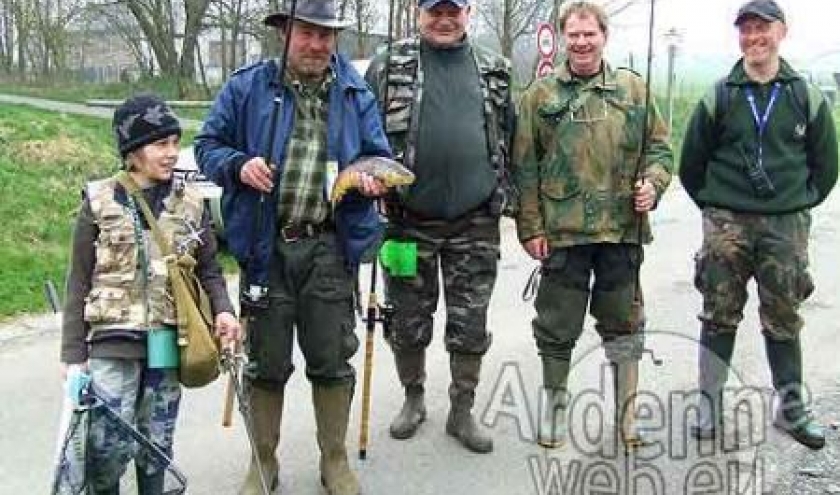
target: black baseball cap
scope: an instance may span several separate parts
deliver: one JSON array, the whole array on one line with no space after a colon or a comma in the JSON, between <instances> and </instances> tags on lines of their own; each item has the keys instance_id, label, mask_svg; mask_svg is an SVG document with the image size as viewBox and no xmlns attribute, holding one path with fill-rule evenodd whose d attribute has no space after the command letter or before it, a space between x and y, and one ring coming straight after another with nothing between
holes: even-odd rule
<instances>
[{"instance_id":1,"label":"black baseball cap","mask_svg":"<svg viewBox=\"0 0 840 495\"><path fill-rule=\"evenodd\" d=\"M780 21L785 24L785 17L784 13L777 3L773 0L751 0L742 5L738 11L734 24L737 26L746 18L751 16L760 18L768 22Z\"/></svg>"},{"instance_id":2,"label":"black baseball cap","mask_svg":"<svg viewBox=\"0 0 840 495\"><path fill-rule=\"evenodd\" d=\"M470 4L470 0L418 0L418 7L425 9L430 9L434 7L439 4L443 3L448 2L453 4L459 8L464 8Z\"/></svg>"}]
</instances>

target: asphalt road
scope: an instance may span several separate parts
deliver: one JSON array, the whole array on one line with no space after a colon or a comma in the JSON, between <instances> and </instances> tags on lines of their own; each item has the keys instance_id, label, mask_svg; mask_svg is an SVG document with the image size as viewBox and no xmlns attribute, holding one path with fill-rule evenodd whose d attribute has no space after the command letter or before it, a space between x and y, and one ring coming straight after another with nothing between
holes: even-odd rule
<instances>
[{"instance_id":1,"label":"asphalt road","mask_svg":"<svg viewBox=\"0 0 840 495\"><path fill-rule=\"evenodd\" d=\"M84 104L60 101L34 97L4 94L0 94L0 102L5 103L17 104L30 106L41 109L46 110L77 115L85 115L95 117L111 119L115 110L112 108L89 106ZM183 127L198 130L202 122L191 119L179 118L180 122Z\"/></svg>"},{"instance_id":2,"label":"asphalt road","mask_svg":"<svg viewBox=\"0 0 840 495\"><path fill-rule=\"evenodd\" d=\"M530 329L533 307L521 300L521 291L534 265L519 248L510 222L503 225L503 254L489 321L495 339L485 362L477 399L478 413L495 438L495 451L488 455L469 454L443 432L447 408L448 358L441 345L442 320L436 321L436 336L428 360L428 418L415 439L400 442L388 438L387 425L400 406L402 399L390 353L378 334L376 340L370 444L366 461L353 460L366 495L437 494L452 492L510 495L608 493L668 494L685 493L764 493L797 494L840 493L838 433L831 429L827 449L812 453L769 427L769 376L752 296L738 342L730 386L749 393L739 397L752 407L753 424L741 428L751 433L748 444L732 450L732 442L700 444L684 438L685 392L694 388L699 298L692 286L693 254L700 242L700 218L678 185L673 186L654 216L655 242L647 251L642 277L648 308L648 344L664 362L657 368L649 358L642 363L643 411L655 445L635 456L625 457L604 433L602 416L610 424L611 400L602 367L603 355L590 321L577 349L571 387L582 399L572 414L573 441L562 450L546 451L533 443L540 369ZM0 328L0 453L0 494L48 493L61 399L56 318L48 315L21 319ZM813 408L827 424L840 420L840 364L837 334L840 318L837 302L840 269L836 255L840 239L840 195L836 197L814 213L811 253L817 291L803 308L807 324L803 337L806 373L814 398ZM233 494L245 472L249 450L240 417L231 430L220 427L223 380L204 389L186 391L176 438L176 461L189 478L189 494ZM321 494L309 384L300 370L293 376L288 387L280 452L282 494ZM353 454L357 445L360 401L357 393L349 436ZM355 362L361 368L361 352ZM363 339L363 324L357 330Z\"/></svg>"}]
</instances>

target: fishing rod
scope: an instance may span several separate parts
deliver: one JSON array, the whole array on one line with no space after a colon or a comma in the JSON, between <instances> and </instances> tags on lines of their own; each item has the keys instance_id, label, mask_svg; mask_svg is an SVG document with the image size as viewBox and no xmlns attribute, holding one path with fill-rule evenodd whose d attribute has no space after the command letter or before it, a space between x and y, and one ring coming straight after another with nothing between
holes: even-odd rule
<instances>
[{"instance_id":1,"label":"fishing rod","mask_svg":"<svg viewBox=\"0 0 840 495\"><path fill-rule=\"evenodd\" d=\"M366 327L365 354L362 387L362 407L360 419L359 459L366 460L369 440L369 424L371 401L371 386L376 323L382 323L384 332L387 333L393 309L379 304L376 291L378 272L378 261L375 257L371 264L371 272L368 299L365 318ZM389 91L390 65L391 51L393 47L394 27L394 0L389 0L388 31L387 35L385 63L383 72L384 84L382 89L381 106L381 117L383 128L387 138L387 110Z\"/></svg>"}]
</instances>

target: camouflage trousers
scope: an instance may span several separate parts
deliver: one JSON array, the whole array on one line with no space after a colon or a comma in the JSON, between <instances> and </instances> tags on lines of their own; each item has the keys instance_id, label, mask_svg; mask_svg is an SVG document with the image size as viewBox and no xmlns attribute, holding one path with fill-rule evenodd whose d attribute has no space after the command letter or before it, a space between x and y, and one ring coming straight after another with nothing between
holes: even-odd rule
<instances>
[{"instance_id":1,"label":"camouflage trousers","mask_svg":"<svg viewBox=\"0 0 840 495\"><path fill-rule=\"evenodd\" d=\"M535 303L537 315L532 324L534 335L539 352L542 356L570 362L573 349L583 330L587 308L596 321L595 327L602 339L606 355L610 361L621 362L641 359L644 343L644 308L641 291L638 285L638 271L642 262L643 250L640 245L600 243L552 249L551 256L542 263L542 276Z\"/></svg>"},{"instance_id":2,"label":"camouflage trousers","mask_svg":"<svg viewBox=\"0 0 840 495\"><path fill-rule=\"evenodd\" d=\"M181 396L181 389L178 379L177 369L148 369L143 360L90 358L89 365L93 386L108 407L159 447L171 457L175 429ZM88 482L96 490L105 490L118 484L130 460L134 458L136 465L148 475L155 474L165 467L157 465L142 452L135 454L135 443L131 437L98 409L93 408L88 443L88 459L89 463Z\"/></svg>"},{"instance_id":3,"label":"camouflage trousers","mask_svg":"<svg viewBox=\"0 0 840 495\"><path fill-rule=\"evenodd\" d=\"M747 282L754 277L758 289L760 321L763 329L776 339L783 340L795 339L804 324L798 309L814 290L814 284L808 270L808 241L811 219L809 211L778 215L766 215L739 213L712 207L703 210L703 245L695 257L695 286L703 296L703 307L699 317L702 322L716 331L735 332L743 316L743 309L747 300Z\"/></svg>"},{"instance_id":4,"label":"camouflage trousers","mask_svg":"<svg viewBox=\"0 0 840 495\"><path fill-rule=\"evenodd\" d=\"M387 300L393 306L395 311L388 340L394 352L424 349L431 343L433 330L433 315L438 304L440 279L437 274L441 273L446 307L445 343L447 352L465 354L484 354L490 346L491 336L487 329L487 313L496 278L500 247L499 219L482 211L471 213L454 220L437 220L407 221L391 226L388 237L417 243L417 274L413 277L399 277L385 276Z\"/></svg>"}]
</instances>

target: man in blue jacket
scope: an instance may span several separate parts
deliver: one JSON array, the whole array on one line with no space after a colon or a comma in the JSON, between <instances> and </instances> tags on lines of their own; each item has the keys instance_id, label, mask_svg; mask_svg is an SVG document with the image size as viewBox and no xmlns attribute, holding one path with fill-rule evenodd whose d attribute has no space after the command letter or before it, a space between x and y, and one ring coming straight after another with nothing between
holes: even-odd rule
<instances>
[{"instance_id":1,"label":"man in blue jacket","mask_svg":"<svg viewBox=\"0 0 840 495\"><path fill-rule=\"evenodd\" d=\"M246 384L257 448L241 493L261 493L260 469L272 491L278 484L278 463L275 454L279 439L284 387L293 370L292 353L294 330L306 364L306 376L312 382L322 481L331 495L356 495L360 485L347 462L345 440L355 375L348 361L358 349L352 299L354 273L364 252L374 247L379 237L379 220L370 197L384 193L384 185L369 176L356 177L361 185L332 209L326 195L350 163L363 156L390 156L390 151L379 119L377 103L366 84L345 58L335 53L337 32L347 24L337 18L333 0L299 0L293 20L289 8L267 16L265 23L276 28L283 46L288 43L287 71L283 74L278 60L265 60L237 70L219 93L195 145L197 160L203 173L224 188L223 210L227 243L242 269L242 309L248 317Z\"/></svg>"}]
</instances>

